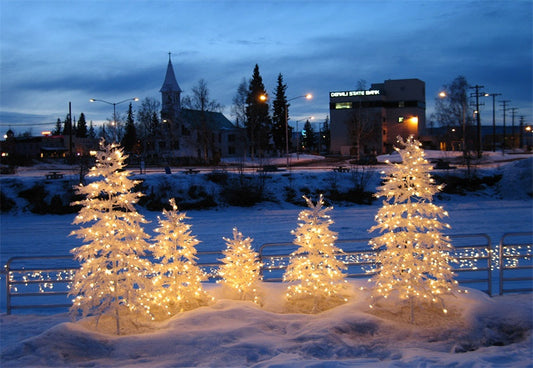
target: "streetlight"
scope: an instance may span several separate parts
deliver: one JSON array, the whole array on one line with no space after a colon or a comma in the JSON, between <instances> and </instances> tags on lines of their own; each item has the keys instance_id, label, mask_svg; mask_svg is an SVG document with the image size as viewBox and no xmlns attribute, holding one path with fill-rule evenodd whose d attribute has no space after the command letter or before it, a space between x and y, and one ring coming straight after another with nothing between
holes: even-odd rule
<instances>
[{"instance_id":1,"label":"streetlight","mask_svg":"<svg viewBox=\"0 0 533 368\"><path fill-rule=\"evenodd\" d=\"M123 100L119 102L110 102L105 100L92 98L88 101L93 102L100 102L105 103L111 105L113 105L113 123L115 134L115 141L119 140L118 139L117 137L116 116L116 105L118 105L128 101L139 101L139 98L135 97L134 98L130 98Z\"/></svg>"},{"instance_id":2,"label":"streetlight","mask_svg":"<svg viewBox=\"0 0 533 368\"><path fill-rule=\"evenodd\" d=\"M495 152L496 142L496 133L495 114L495 100L496 96L501 96L501 93L486 93L482 96L485 97L487 97L492 96L493 104L493 128L492 147L492 151Z\"/></svg>"},{"instance_id":3,"label":"streetlight","mask_svg":"<svg viewBox=\"0 0 533 368\"><path fill-rule=\"evenodd\" d=\"M466 141L466 95L465 97L462 101L462 137L463 155L465 159L467 158ZM447 92L443 91L439 93L439 98L444 98L448 97Z\"/></svg>"},{"instance_id":4,"label":"streetlight","mask_svg":"<svg viewBox=\"0 0 533 368\"><path fill-rule=\"evenodd\" d=\"M286 143L286 156L287 163L286 165L288 169L289 167L289 151L288 130L288 109L289 105L288 102L300 98L304 98L308 100L312 99L312 94L308 93L308 94L295 97L292 98L287 100L285 104L285 137ZM298 153L298 149L297 147L297 151Z\"/></svg>"}]
</instances>

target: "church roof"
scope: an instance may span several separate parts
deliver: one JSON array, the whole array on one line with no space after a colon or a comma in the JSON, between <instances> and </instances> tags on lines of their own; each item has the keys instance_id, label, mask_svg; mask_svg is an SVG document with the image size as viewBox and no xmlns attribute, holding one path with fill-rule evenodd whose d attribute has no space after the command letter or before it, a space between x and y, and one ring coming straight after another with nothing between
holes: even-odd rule
<instances>
[{"instance_id":1,"label":"church roof","mask_svg":"<svg viewBox=\"0 0 533 368\"><path fill-rule=\"evenodd\" d=\"M181 109L180 115L182 119L190 124L192 128L201 129L200 123L201 125L202 114L206 114L205 115L207 122L207 128L210 130L220 130L235 129L235 127L222 113L218 112L204 111L188 109Z\"/></svg>"},{"instance_id":2,"label":"church roof","mask_svg":"<svg viewBox=\"0 0 533 368\"><path fill-rule=\"evenodd\" d=\"M166 73L165 79L163 84L160 90L160 92L182 92L181 88L179 86L175 76L174 71L170 57L170 53L169 55L169 60Z\"/></svg>"}]
</instances>

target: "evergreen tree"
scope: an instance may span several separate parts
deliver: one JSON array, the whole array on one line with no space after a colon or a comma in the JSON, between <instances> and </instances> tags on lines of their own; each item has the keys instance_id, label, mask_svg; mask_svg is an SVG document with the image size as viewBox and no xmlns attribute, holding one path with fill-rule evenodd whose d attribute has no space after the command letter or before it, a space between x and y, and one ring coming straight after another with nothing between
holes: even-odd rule
<instances>
[{"instance_id":1,"label":"evergreen tree","mask_svg":"<svg viewBox=\"0 0 533 368\"><path fill-rule=\"evenodd\" d=\"M242 300L252 300L259 304L258 284L261 279L261 270L262 264L260 263L258 253L254 251L251 244L253 240L248 237L243 239L243 235L235 227L233 230L233 239L223 238L226 242L227 248L223 251L224 257L221 261L225 264L220 266L218 274L222 277L222 283L232 297Z\"/></svg>"},{"instance_id":2,"label":"evergreen tree","mask_svg":"<svg viewBox=\"0 0 533 368\"><path fill-rule=\"evenodd\" d=\"M400 300L408 300L410 308L410 321L414 322L414 303L442 302L441 295L455 291L457 282L453 280L453 274L449 264L452 259L450 252L452 248L448 237L441 233L442 229L449 228L449 224L441 223L440 218L447 216L447 212L441 207L431 203L433 195L441 190L441 186L435 185L429 172L432 168L429 162L425 159L421 144L411 136L405 141L399 136L398 141L403 148L396 148L402 159L401 163L392 164L392 168L376 196L385 198L382 206L376 216L377 225L373 226L369 232L379 230L381 234L371 240L370 244L379 252L376 259L377 273L372 279L374 283L373 294L374 301L381 296L386 298L391 294L397 295Z\"/></svg>"},{"instance_id":3,"label":"evergreen tree","mask_svg":"<svg viewBox=\"0 0 533 368\"><path fill-rule=\"evenodd\" d=\"M89 177L100 178L87 185L80 184L76 188L76 193L85 197L74 204L83 206L72 224L90 224L86 227L81 227L70 234L84 240L84 245L71 250L81 265L74 278L70 295L75 295L71 312L81 312L82 317L94 315L99 318L105 314L110 314L116 320L116 332L120 335L120 315L131 315L142 310L140 299L147 286L147 271L150 267L150 263L142 258L149 247L147 240L149 236L145 233L141 225L147 222L136 210L134 205L142 194L131 191L139 183L128 178L131 172L124 170L126 157L121 149L114 144L106 144L103 139L100 143L101 150L96 153L96 164L89 172Z\"/></svg>"},{"instance_id":4,"label":"evergreen tree","mask_svg":"<svg viewBox=\"0 0 533 368\"><path fill-rule=\"evenodd\" d=\"M55 128L52 134L55 135L61 135L61 122L60 118L58 118L56 124Z\"/></svg>"},{"instance_id":5,"label":"evergreen tree","mask_svg":"<svg viewBox=\"0 0 533 368\"><path fill-rule=\"evenodd\" d=\"M329 121L329 117L326 117L326 118L322 126L321 133L320 131L321 136L320 141L323 148L326 153L329 153L330 149L331 136L330 132Z\"/></svg>"},{"instance_id":6,"label":"evergreen tree","mask_svg":"<svg viewBox=\"0 0 533 368\"><path fill-rule=\"evenodd\" d=\"M294 244L300 247L291 254L291 259L283 278L284 282L293 282L288 286L286 297L290 307L300 311L316 313L347 301L345 294L347 286L343 272L346 268L345 264L336 258L336 255L343 251L334 245L338 234L328 228L334 222L328 214L332 207L324 207L323 198L321 194L316 206L309 198L304 197L309 207L300 212L298 220L300 221L298 229L291 231L295 237Z\"/></svg>"},{"instance_id":7,"label":"evergreen tree","mask_svg":"<svg viewBox=\"0 0 533 368\"><path fill-rule=\"evenodd\" d=\"M288 116L288 109L287 98L285 94L287 87L287 85L283 83L283 77L281 73L279 73L277 81L276 96L273 102L272 131L272 135L275 147L279 152L285 152L286 148L286 127ZM290 145L290 140L292 134L287 134L289 138L289 147Z\"/></svg>"},{"instance_id":8,"label":"evergreen tree","mask_svg":"<svg viewBox=\"0 0 533 368\"><path fill-rule=\"evenodd\" d=\"M308 152L309 152L313 151L316 147L316 135L312 126L309 120L307 120L304 126L304 129L302 133L303 137L302 139L303 141L304 150Z\"/></svg>"},{"instance_id":9,"label":"evergreen tree","mask_svg":"<svg viewBox=\"0 0 533 368\"><path fill-rule=\"evenodd\" d=\"M96 137L96 133L93 124L93 123L91 119L89 126L88 135L91 139L95 139Z\"/></svg>"},{"instance_id":10,"label":"evergreen tree","mask_svg":"<svg viewBox=\"0 0 533 368\"><path fill-rule=\"evenodd\" d=\"M124 136L122 140L122 145L126 152L132 152L135 145L137 141L136 129L134 121L133 113L132 108L132 102L129 105Z\"/></svg>"},{"instance_id":11,"label":"evergreen tree","mask_svg":"<svg viewBox=\"0 0 533 368\"><path fill-rule=\"evenodd\" d=\"M72 127L71 124L70 114L67 114L64 121L63 122L63 135L70 135ZM74 133L73 129L72 132L73 133Z\"/></svg>"},{"instance_id":12,"label":"evergreen tree","mask_svg":"<svg viewBox=\"0 0 533 368\"><path fill-rule=\"evenodd\" d=\"M76 130L76 137L82 138L86 138L88 134L87 127L87 125L84 113L82 112L78 120Z\"/></svg>"},{"instance_id":13,"label":"evergreen tree","mask_svg":"<svg viewBox=\"0 0 533 368\"><path fill-rule=\"evenodd\" d=\"M164 219L159 218L159 227L155 230L158 234L155 238L156 243L151 251L158 262L155 266L156 276L153 280L153 292L147 296L151 313L154 319L166 318L180 312L193 309L208 304L210 300L201 283L207 279L207 274L196 264L197 254L196 246L200 243L191 233L190 226L183 221L189 218L184 213L179 211L174 199L170 199L172 210L163 210Z\"/></svg>"},{"instance_id":14,"label":"evergreen tree","mask_svg":"<svg viewBox=\"0 0 533 368\"><path fill-rule=\"evenodd\" d=\"M256 64L254 69L252 78L249 85L246 103L246 126L248 138L250 145L252 159L257 153L261 156L268 148L271 130L271 120L269 114L269 107L267 101L267 94L260 74L258 65Z\"/></svg>"}]
</instances>

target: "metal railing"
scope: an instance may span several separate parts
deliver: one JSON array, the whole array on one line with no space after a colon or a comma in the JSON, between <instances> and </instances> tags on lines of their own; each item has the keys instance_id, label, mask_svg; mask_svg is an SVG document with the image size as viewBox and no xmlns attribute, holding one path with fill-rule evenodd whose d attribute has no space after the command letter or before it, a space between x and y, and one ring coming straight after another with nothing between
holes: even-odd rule
<instances>
[{"instance_id":1,"label":"metal railing","mask_svg":"<svg viewBox=\"0 0 533 368\"><path fill-rule=\"evenodd\" d=\"M499 294L521 292L533 292L533 232L515 232L513 233L507 233L503 235L500 241L498 250L499 252ZM506 285L511 285L507 289Z\"/></svg>"},{"instance_id":2,"label":"metal railing","mask_svg":"<svg viewBox=\"0 0 533 368\"><path fill-rule=\"evenodd\" d=\"M10 315L13 309L67 308L72 305L72 301L66 302L70 287L74 274L79 267L78 262L70 255L59 255L55 256L29 256L13 257L8 260L2 272L5 276L6 300L6 313ZM206 273L210 282L218 279L217 270L221 263L222 254L218 251L208 252L208 251L196 253L200 259L197 263ZM39 297L39 304L26 303L27 300L36 301L34 297ZM22 301L14 304L14 299Z\"/></svg>"},{"instance_id":3,"label":"metal railing","mask_svg":"<svg viewBox=\"0 0 533 368\"><path fill-rule=\"evenodd\" d=\"M454 247L452 255L458 263L452 265L457 281L463 285L472 285L492 296L493 278L494 268L499 269L499 282L500 294L507 292L526 292L533 291L532 285L533 233L507 233L501 239L497 250L493 252L490 237L485 234L471 234L449 235ZM70 255L50 256L11 257L4 267L6 291L6 313L10 314L13 309L29 309L71 307L71 302L65 304L65 298L68 293L73 276L79 265ZM346 276L350 278L362 278L374 275L376 268L375 260L376 251L368 248L370 238L337 240L336 244L344 251L337 256L347 265ZM292 243L265 243L259 249L259 255L262 265L261 274L265 282L280 281L290 261L291 253L299 247ZM198 259L197 264L208 274L210 283L218 278L218 268L223 264L221 260L223 256L221 251L197 252ZM14 299L21 300L25 297L35 297L39 297L40 304L13 303ZM527 284L528 287L504 288L511 283ZM36 299L30 298L31 303Z\"/></svg>"},{"instance_id":4,"label":"metal railing","mask_svg":"<svg viewBox=\"0 0 533 368\"><path fill-rule=\"evenodd\" d=\"M64 301L73 278L75 271L80 267L71 255L59 255L57 256L43 256L13 257L9 259L4 267L6 294L6 313L11 314L12 309L26 309L70 307L73 302L65 303ZM15 298L20 299L26 297L35 297L37 296L41 297L39 300L42 304L13 304L11 299ZM59 299L62 303L56 303ZM70 263L70 265L65 265L65 263Z\"/></svg>"},{"instance_id":5,"label":"metal railing","mask_svg":"<svg viewBox=\"0 0 533 368\"><path fill-rule=\"evenodd\" d=\"M461 234L449 236L455 249L451 253L458 263L452 265L456 278L460 284L477 284L478 288L483 287L482 291L492 296L492 269L491 265L492 257L491 241L489 236L485 234ZM336 256L347 266L346 277L353 278L362 278L372 276L376 271L375 257L376 251L368 248L369 238L351 239L338 240L334 243L344 251ZM260 258L263 264L262 273L263 281L277 282L282 280L284 272L290 261L290 254L298 247L292 243L265 243L259 249Z\"/></svg>"}]
</instances>

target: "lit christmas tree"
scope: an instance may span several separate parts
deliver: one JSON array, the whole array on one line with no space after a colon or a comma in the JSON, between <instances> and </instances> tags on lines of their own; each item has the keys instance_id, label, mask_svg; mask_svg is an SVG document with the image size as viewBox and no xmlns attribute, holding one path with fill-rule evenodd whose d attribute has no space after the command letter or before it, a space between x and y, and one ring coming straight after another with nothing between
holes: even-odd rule
<instances>
[{"instance_id":1,"label":"lit christmas tree","mask_svg":"<svg viewBox=\"0 0 533 368\"><path fill-rule=\"evenodd\" d=\"M224 264L219 269L218 273L222 278L221 282L226 289L238 299L243 300L252 300L257 303L260 302L258 290L258 284L261 279L261 270L262 264L260 263L258 253L254 251L251 244L253 240L248 237L243 239L243 235L235 227L233 230L233 239L223 238L226 241L227 247L223 252L225 257L221 260Z\"/></svg>"},{"instance_id":2,"label":"lit christmas tree","mask_svg":"<svg viewBox=\"0 0 533 368\"><path fill-rule=\"evenodd\" d=\"M295 237L294 244L300 247L291 254L291 259L283 278L287 282L292 282L287 289L286 297L290 308L301 311L315 313L332 307L347 301L346 296L347 285L343 272L346 268L345 264L335 257L343 251L334 245L338 233L329 230L329 225L333 223L328 213L333 207L323 207L323 199L322 194L315 206L310 199L303 197L310 208L299 212L299 227L291 232Z\"/></svg>"},{"instance_id":3,"label":"lit christmas tree","mask_svg":"<svg viewBox=\"0 0 533 368\"><path fill-rule=\"evenodd\" d=\"M83 206L72 224L90 224L86 227L81 227L70 234L84 240L84 245L71 250L76 259L80 261L81 267L75 274L70 295L75 295L71 311L75 313L81 312L82 317L90 315L97 316L97 322L103 314L110 314L116 321L116 332L120 335L120 315L129 314L140 311L139 300L147 284L146 274L151 264L145 259L141 258L150 245L147 241L149 237L140 225L147 222L136 210L134 205L142 194L131 191L137 182L129 179L130 171L124 170L126 157L116 143L107 145L102 139L100 143L101 150L96 153L96 165L88 172L90 177L101 178L85 186L80 184L75 190L85 198L75 203Z\"/></svg>"},{"instance_id":4,"label":"lit christmas tree","mask_svg":"<svg viewBox=\"0 0 533 368\"><path fill-rule=\"evenodd\" d=\"M456 291L457 282L453 280L453 274L449 263L453 260L450 254L452 247L448 237L441 234L441 230L450 226L439 219L448 215L443 208L431 203L434 194L441 190L441 186L436 186L429 172L432 168L429 162L425 159L421 144L411 136L405 141L399 137L397 142L405 148L396 148L402 159L401 163L393 164L384 184L378 188L377 197L384 197L383 204L375 218L377 223L369 231L379 230L382 235L373 238L370 243L377 252L377 273L372 279L374 285L372 298L376 302L378 297L386 298L393 293L403 300L408 300L410 309L410 320L414 323L414 305L418 302L442 302L443 313L447 313L440 295Z\"/></svg>"},{"instance_id":5,"label":"lit christmas tree","mask_svg":"<svg viewBox=\"0 0 533 368\"><path fill-rule=\"evenodd\" d=\"M189 218L184 213L179 211L174 199L170 199L172 210L163 210L164 219L159 218L159 227L155 230L158 234L155 238L156 242L152 250L153 255L159 262L153 266L156 275L153 279L153 292L147 296L148 301L146 305L154 319L166 318L180 312L207 305L211 299L203 288L201 282L207 280L207 275L197 264L196 247L200 242L191 233L191 226L183 221Z\"/></svg>"}]
</instances>

